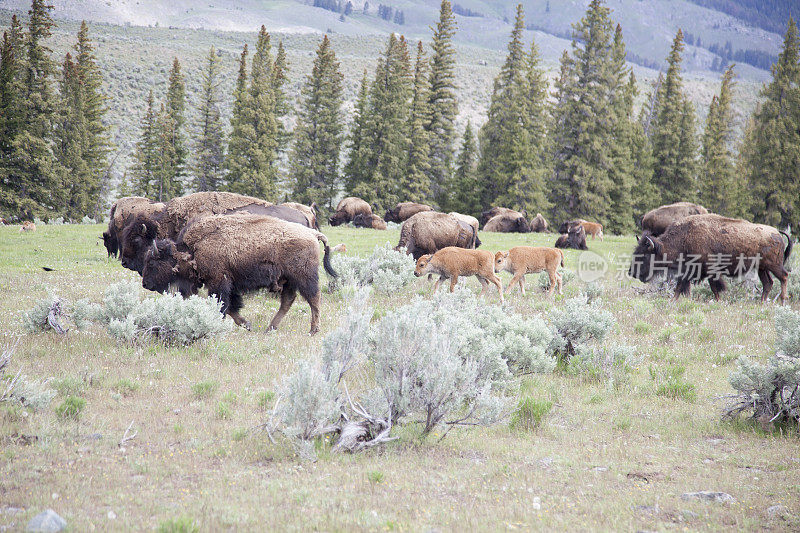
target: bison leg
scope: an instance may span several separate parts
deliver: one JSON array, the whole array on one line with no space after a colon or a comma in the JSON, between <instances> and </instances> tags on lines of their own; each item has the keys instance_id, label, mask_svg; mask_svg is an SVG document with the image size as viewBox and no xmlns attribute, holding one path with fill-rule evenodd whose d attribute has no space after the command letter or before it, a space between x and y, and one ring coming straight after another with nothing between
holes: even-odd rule
<instances>
[{"instance_id":1,"label":"bison leg","mask_svg":"<svg viewBox=\"0 0 800 533\"><path fill-rule=\"evenodd\" d=\"M557 272L555 272L556 277L558 285L558 291L559 295L563 295L562 286L563 288L563 276Z\"/></svg>"},{"instance_id":2,"label":"bison leg","mask_svg":"<svg viewBox=\"0 0 800 533\"><path fill-rule=\"evenodd\" d=\"M490 281L496 285L498 289L498 293L502 304L504 301L504 297L501 280L500 279L496 274L492 273L492 278L490 278Z\"/></svg>"},{"instance_id":3,"label":"bison leg","mask_svg":"<svg viewBox=\"0 0 800 533\"><path fill-rule=\"evenodd\" d=\"M548 274L550 283L550 287L548 292L548 296L552 297L555 290L558 285L559 294L561 294L562 281L558 275L555 270L547 270Z\"/></svg>"},{"instance_id":4,"label":"bison leg","mask_svg":"<svg viewBox=\"0 0 800 533\"><path fill-rule=\"evenodd\" d=\"M284 317L292 305L296 297L296 290L292 287L285 287L281 293L281 303L278 310L272 319L269 326L269 330L276 330Z\"/></svg>"},{"instance_id":5,"label":"bison leg","mask_svg":"<svg viewBox=\"0 0 800 533\"><path fill-rule=\"evenodd\" d=\"M518 284L519 284L523 297L527 296L526 295L525 286L525 274L523 273L520 277Z\"/></svg>"},{"instance_id":6,"label":"bison leg","mask_svg":"<svg viewBox=\"0 0 800 533\"><path fill-rule=\"evenodd\" d=\"M481 289L480 297L484 295L488 287L488 281L480 275L476 275L477 278L480 282L482 286L482 291Z\"/></svg>"},{"instance_id":7,"label":"bison leg","mask_svg":"<svg viewBox=\"0 0 800 533\"><path fill-rule=\"evenodd\" d=\"M517 284L519 285L524 297L524 287L523 282L524 274L521 272L516 272L513 276L508 285L505 291L505 294L509 294Z\"/></svg>"},{"instance_id":8,"label":"bison leg","mask_svg":"<svg viewBox=\"0 0 800 533\"><path fill-rule=\"evenodd\" d=\"M321 295L318 286L316 282L305 284L301 284L298 288L301 295L308 303L311 309L311 323L310 334L313 335L319 331L319 325L320 307Z\"/></svg>"},{"instance_id":9,"label":"bison leg","mask_svg":"<svg viewBox=\"0 0 800 533\"><path fill-rule=\"evenodd\" d=\"M436 293L442 281L443 281L447 278L443 275L439 275L441 276L436 280L433 290L433 293Z\"/></svg>"},{"instance_id":10,"label":"bison leg","mask_svg":"<svg viewBox=\"0 0 800 533\"><path fill-rule=\"evenodd\" d=\"M677 283L674 294L674 298L677 299L682 295L690 297L690 289L691 283L689 279L680 279Z\"/></svg>"},{"instance_id":11,"label":"bison leg","mask_svg":"<svg viewBox=\"0 0 800 533\"><path fill-rule=\"evenodd\" d=\"M758 274L762 284L762 295L761 299L762 303L767 301L770 292L773 286L773 281L769 271L767 270L759 270ZM782 289L783 287L783 281L782 283Z\"/></svg>"},{"instance_id":12,"label":"bison leg","mask_svg":"<svg viewBox=\"0 0 800 533\"><path fill-rule=\"evenodd\" d=\"M450 290L451 293L453 293L459 278L460 277L456 274L451 277Z\"/></svg>"},{"instance_id":13,"label":"bison leg","mask_svg":"<svg viewBox=\"0 0 800 533\"><path fill-rule=\"evenodd\" d=\"M781 284L780 301L783 306L787 300L788 294L788 278L789 274L782 264L777 267L770 272L779 280ZM763 283L763 277L762 280Z\"/></svg>"},{"instance_id":14,"label":"bison leg","mask_svg":"<svg viewBox=\"0 0 800 533\"><path fill-rule=\"evenodd\" d=\"M709 284L715 299L719 300L721 293L726 290L725 282L721 279L717 279L709 278Z\"/></svg>"}]
</instances>

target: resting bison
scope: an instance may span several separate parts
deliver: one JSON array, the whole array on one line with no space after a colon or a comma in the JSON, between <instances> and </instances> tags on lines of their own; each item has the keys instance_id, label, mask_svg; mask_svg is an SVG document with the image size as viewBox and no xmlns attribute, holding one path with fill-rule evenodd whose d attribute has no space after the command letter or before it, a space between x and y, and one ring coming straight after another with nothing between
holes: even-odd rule
<instances>
[{"instance_id":1,"label":"resting bison","mask_svg":"<svg viewBox=\"0 0 800 533\"><path fill-rule=\"evenodd\" d=\"M658 236L664 233L669 226L683 219L688 216L700 214L708 214L707 209L702 206L688 202L680 202L672 204L665 205L652 210L645 214L642 220L641 225L643 230L653 236Z\"/></svg>"},{"instance_id":2,"label":"resting bison","mask_svg":"<svg viewBox=\"0 0 800 533\"><path fill-rule=\"evenodd\" d=\"M439 250L448 246L470 249L476 248L477 233L473 227L445 213L431 211L418 213L404 222L401 228L399 243L395 250L406 248L406 252L412 255L415 260L425 254L432 254Z\"/></svg>"},{"instance_id":3,"label":"resting bison","mask_svg":"<svg viewBox=\"0 0 800 533\"><path fill-rule=\"evenodd\" d=\"M771 273L781 281L781 304L786 302L788 282L788 273L784 266L792 251L792 242L789 236L773 227L713 214L689 216L671 226L659 237L643 234L634 252L629 274L643 281L649 281L658 272L674 275L678 280L674 296L690 295L690 284L707 280L716 299L726 287L721 275L730 277L739 276L753 269L757 270L762 284L762 302L766 300L773 284ZM788 243L785 247L782 235L786 236Z\"/></svg>"},{"instance_id":4,"label":"resting bison","mask_svg":"<svg viewBox=\"0 0 800 533\"><path fill-rule=\"evenodd\" d=\"M387 222L401 223L408 219L412 216L420 212L433 211L431 206L419 203L411 202L400 202L392 209L386 212L383 219Z\"/></svg>"},{"instance_id":5,"label":"resting bison","mask_svg":"<svg viewBox=\"0 0 800 533\"><path fill-rule=\"evenodd\" d=\"M353 223L355 227L376 229L377 230L386 230L387 228L386 222L378 216L373 214L369 215L365 215L360 213L353 218Z\"/></svg>"},{"instance_id":6,"label":"resting bison","mask_svg":"<svg viewBox=\"0 0 800 533\"><path fill-rule=\"evenodd\" d=\"M520 214L524 217L527 217L527 214L525 210L520 211L516 211L508 208L502 207L493 207L488 210L481 213L480 221L481 225L485 225L490 219L498 215L507 214Z\"/></svg>"},{"instance_id":7,"label":"resting bison","mask_svg":"<svg viewBox=\"0 0 800 533\"><path fill-rule=\"evenodd\" d=\"M346 197L339 202L337 206L336 211L329 219L330 225L335 226L345 223L351 222L357 214L372 215L372 210L369 204L360 198L354 197Z\"/></svg>"},{"instance_id":8,"label":"resting bison","mask_svg":"<svg viewBox=\"0 0 800 533\"><path fill-rule=\"evenodd\" d=\"M140 214L151 216L157 212L163 210L165 204L161 203L157 203L144 197L122 197L111 206L108 228L102 235L109 257L112 256L116 257L121 251L121 241L122 235L126 222L131 220Z\"/></svg>"},{"instance_id":9,"label":"resting bison","mask_svg":"<svg viewBox=\"0 0 800 533\"><path fill-rule=\"evenodd\" d=\"M530 224L530 232L548 232L548 223L541 213L537 213L536 217L532 218Z\"/></svg>"},{"instance_id":10,"label":"resting bison","mask_svg":"<svg viewBox=\"0 0 800 533\"><path fill-rule=\"evenodd\" d=\"M281 207L257 198L226 192L200 192L169 200L162 209L151 214L140 214L126 222L120 242L121 260L123 267L142 273L144 253L154 238L176 238L179 232L195 217L217 214L234 214L244 211L262 215L270 215L306 226L310 225L305 216L297 210L285 206Z\"/></svg>"},{"instance_id":11,"label":"resting bison","mask_svg":"<svg viewBox=\"0 0 800 533\"><path fill-rule=\"evenodd\" d=\"M478 219L472 216L454 212L447 213L454 217L458 220L463 224L467 224L473 228L475 233L475 241L474 248L478 248L482 244L478 236L479 223Z\"/></svg>"},{"instance_id":12,"label":"resting bison","mask_svg":"<svg viewBox=\"0 0 800 533\"><path fill-rule=\"evenodd\" d=\"M510 233L510 232L523 233L530 232L530 226L525 217L521 213L513 212L497 215L488 220L484 226L483 231Z\"/></svg>"},{"instance_id":13,"label":"resting bison","mask_svg":"<svg viewBox=\"0 0 800 533\"><path fill-rule=\"evenodd\" d=\"M581 250L587 250L588 248L586 244L586 233L584 227L579 223L568 226L567 231L558 238L555 244L555 247L560 248L571 248Z\"/></svg>"},{"instance_id":14,"label":"resting bison","mask_svg":"<svg viewBox=\"0 0 800 533\"><path fill-rule=\"evenodd\" d=\"M307 205L295 202L285 202L279 205L295 209L301 212L306 218L309 224L306 226L320 231L320 227L317 218L317 206L314 201L311 205Z\"/></svg>"},{"instance_id":15,"label":"resting bison","mask_svg":"<svg viewBox=\"0 0 800 533\"><path fill-rule=\"evenodd\" d=\"M438 274L439 278L436 282L433 290L434 294L443 280L450 279L450 292L453 292L460 276L476 276L482 285L481 295L485 294L489 281L497 287L501 302L504 302L501 280L495 273L493 266L494 256L490 251L482 250L469 250L456 247L446 247L433 254L422 255L417 261L414 274L419 277L428 274L430 280L430 275Z\"/></svg>"},{"instance_id":16,"label":"resting bison","mask_svg":"<svg viewBox=\"0 0 800 533\"><path fill-rule=\"evenodd\" d=\"M242 294L264 288L281 296L281 305L270 323L270 329L276 329L296 298L297 291L311 306L311 335L319 331L319 249L317 241L321 241L325 249L323 264L326 271L332 278L337 276L330 263L330 250L326 237L320 232L271 217L246 214L232 215L212 215L192 221L176 240L167 238L152 241L145 256L142 285L149 290L164 292L174 282L184 296L195 293L203 284L222 304L222 312L229 315L237 324L250 328L249 323L238 313L243 306Z\"/></svg>"}]
</instances>

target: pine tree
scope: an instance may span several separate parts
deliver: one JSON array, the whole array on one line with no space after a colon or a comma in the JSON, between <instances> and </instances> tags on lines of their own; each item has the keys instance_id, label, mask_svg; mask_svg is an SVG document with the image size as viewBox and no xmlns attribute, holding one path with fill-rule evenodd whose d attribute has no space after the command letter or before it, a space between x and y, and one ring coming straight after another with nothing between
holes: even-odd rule
<instances>
[{"instance_id":1,"label":"pine tree","mask_svg":"<svg viewBox=\"0 0 800 533\"><path fill-rule=\"evenodd\" d=\"M294 200L305 203L315 202L329 212L333 209L333 201L337 194L340 185L339 166L340 153L343 137L343 129L341 108L343 101L343 76L329 39L326 34L317 50L311 74L307 78L302 91L303 100L298 112L297 124L294 133L294 142L291 162L292 196Z\"/></svg>"},{"instance_id":2,"label":"pine tree","mask_svg":"<svg viewBox=\"0 0 800 533\"><path fill-rule=\"evenodd\" d=\"M262 25L255 52L252 59L250 81L245 94L237 97L238 110L235 104L227 161L229 171L227 188L231 191L272 200L277 199L277 164L279 145L279 128L276 112L275 71L270 49L270 36ZM241 67L247 56L243 53Z\"/></svg>"},{"instance_id":3,"label":"pine tree","mask_svg":"<svg viewBox=\"0 0 800 533\"><path fill-rule=\"evenodd\" d=\"M156 200L163 202L183 194L182 184L179 179L180 173L178 166L180 159L178 152L178 146L175 141L177 135L176 131L178 126L173 113L168 105L162 104L156 119L156 147L154 177L156 190L155 195Z\"/></svg>"},{"instance_id":4,"label":"pine tree","mask_svg":"<svg viewBox=\"0 0 800 533\"><path fill-rule=\"evenodd\" d=\"M733 64L726 71L723 76L719 95L712 98L708 113L702 146L703 174L700 182L701 192L701 203L712 212L728 216L743 216L745 212L738 203L741 194L740 189L742 185L735 170L732 148L733 136L733 111L731 105L734 77Z\"/></svg>"},{"instance_id":5,"label":"pine tree","mask_svg":"<svg viewBox=\"0 0 800 533\"><path fill-rule=\"evenodd\" d=\"M479 197L475 192L478 186L476 170L477 162L477 147L471 124L468 121L463 137L454 175L449 202L450 210L478 217L482 208Z\"/></svg>"},{"instance_id":6,"label":"pine tree","mask_svg":"<svg viewBox=\"0 0 800 533\"><path fill-rule=\"evenodd\" d=\"M684 93L681 72L681 53L684 48L682 31L678 30L668 60L668 69L659 99L658 121L652 135L654 163L654 183L661 194L661 203L695 200L697 195L696 175L697 157L694 110Z\"/></svg>"},{"instance_id":7,"label":"pine tree","mask_svg":"<svg viewBox=\"0 0 800 533\"><path fill-rule=\"evenodd\" d=\"M219 189L222 183L224 158L223 134L220 111L220 62L214 47L212 46L206 61L206 67L201 74L202 84L202 92L195 144L194 186L197 191L214 191Z\"/></svg>"},{"instance_id":8,"label":"pine tree","mask_svg":"<svg viewBox=\"0 0 800 533\"><path fill-rule=\"evenodd\" d=\"M185 136L183 130L185 122L185 84L178 59L174 58L169 77L166 99L165 111L169 116L169 121L161 121L171 133L172 137L169 141L173 144L166 151L173 154L174 159L165 163L165 168L169 168L175 175L164 177L171 183L179 184L185 175L187 155Z\"/></svg>"},{"instance_id":9,"label":"pine tree","mask_svg":"<svg viewBox=\"0 0 800 533\"><path fill-rule=\"evenodd\" d=\"M455 49L452 42L456 29L456 21L449 0L442 0L440 8L440 16L433 35L430 80L430 89L428 99L428 105L430 112L430 119L425 128L430 142L430 169L428 173L434 198L442 205L448 194L447 186L452 170L452 157L455 138L454 123L458 110L455 81Z\"/></svg>"},{"instance_id":10,"label":"pine tree","mask_svg":"<svg viewBox=\"0 0 800 533\"><path fill-rule=\"evenodd\" d=\"M143 118L140 138L137 144L134 156L136 161L131 170L131 190L137 195L153 199L158 197L159 191L156 177L158 164L158 118L156 113L153 93L150 89L146 102L147 107Z\"/></svg>"},{"instance_id":11,"label":"pine tree","mask_svg":"<svg viewBox=\"0 0 800 533\"><path fill-rule=\"evenodd\" d=\"M369 126L369 85L367 72L365 69L361 82L355 106L355 115L347 143L349 150L347 163L344 168L345 190L348 194L353 194L358 184L368 181L369 177L367 162L369 155L369 141L367 137Z\"/></svg>"},{"instance_id":12,"label":"pine tree","mask_svg":"<svg viewBox=\"0 0 800 533\"><path fill-rule=\"evenodd\" d=\"M409 138L409 145L406 168L406 172L401 175L400 187L404 200L423 203L432 202L431 181L429 174L431 170L430 150L431 138L429 132L424 128L430 123L429 90L429 68L421 40L418 43L413 86L413 94L408 126ZM440 196L438 200L439 206L443 206L446 198Z\"/></svg>"},{"instance_id":13,"label":"pine tree","mask_svg":"<svg viewBox=\"0 0 800 533\"><path fill-rule=\"evenodd\" d=\"M800 221L800 133L797 126L800 122L800 39L795 21L790 18L784 39L783 48L776 63L772 67L772 80L761 92L763 102L754 114L754 119L751 133L745 138L747 142L742 151L747 156L746 169L753 200L752 212L757 220L773 225L797 227Z\"/></svg>"},{"instance_id":14,"label":"pine tree","mask_svg":"<svg viewBox=\"0 0 800 533\"><path fill-rule=\"evenodd\" d=\"M288 78L287 74L288 70L288 62L282 40L280 41L278 47L272 73L272 83L275 101L275 113L278 120L277 124L278 128L278 148L279 152L283 152L286 148L292 135L286 129L282 119L286 117L290 111L288 100L284 92L283 88Z\"/></svg>"},{"instance_id":15,"label":"pine tree","mask_svg":"<svg viewBox=\"0 0 800 533\"><path fill-rule=\"evenodd\" d=\"M13 14L9 30L3 34L3 42L0 51L0 169L9 159L13 149L13 140L19 132L22 126L23 112L22 91L22 79L24 72L24 31L18 17ZM16 195L16 191L11 190L10 184L0 182L2 194ZM2 203L10 205L10 199Z\"/></svg>"}]
</instances>

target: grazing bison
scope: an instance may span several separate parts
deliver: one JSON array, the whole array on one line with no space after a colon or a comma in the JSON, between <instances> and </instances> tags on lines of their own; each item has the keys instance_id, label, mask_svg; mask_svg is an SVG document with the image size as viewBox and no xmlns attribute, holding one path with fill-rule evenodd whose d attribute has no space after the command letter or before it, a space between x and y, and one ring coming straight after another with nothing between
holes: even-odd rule
<instances>
[{"instance_id":1,"label":"grazing bison","mask_svg":"<svg viewBox=\"0 0 800 533\"><path fill-rule=\"evenodd\" d=\"M578 224L573 224L568 227L566 233L560 235L555 244L555 247L560 248L571 248L581 250L587 250L588 248L586 244L586 234L585 230L581 224L577 223Z\"/></svg>"},{"instance_id":2,"label":"grazing bison","mask_svg":"<svg viewBox=\"0 0 800 533\"><path fill-rule=\"evenodd\" d=\"M395 250L406 248L406 252L412 255L415 260L425 254L432 254L441 249L450 246L469 249L476 247L477 234L473 227L445 213L431 211L418 213L404 222L401 228L399 243Z\"/></svg>"},{"instance_id":3,"label":"grazing bison","mask_svg":"<svg viewBox=\"0 0 800 533\"><path fill-rule=\"evenodd\" d=\"M501 302L504 301L501 281L495 273L493 268L494 256L490 251L482 250L470 250L451 246L442 249L433 254L423 255L416 260L415 275L419 277L428 274L438 274L439 278L436 282L433 290L435 294L441 282L449 278L451 283L449 292L453 292L458 280L459 276L476 276L482 285L481 296L485 293L489 281L497 286Z\"/></svg>"},{"instance_id":4,"label":"grazing bison","mask_svg":"<svg viewBox=\"0 0 800 533\"><path fill-rule=\"evenodd\" d=\"M311 205L307 205L295 202L285 202L279 205L295 209L302 213L306 218L308 222L307 227L313 228L319 231L320 227L317 218L317 205L314 201Z\"/></svg>"},{"instance_id":5,"label":"grazing bison","mask_svg":"<svg viewBox=\"0 0 800 533\"><path fill-rule=\"evenodd\" d=\"M372 215L372 210L369 204L360 198L354 197L346 197L339 202L337 206L336 211L329 219L330 225L335 226L345 223L351 222L357 214Z\"/></svg>"},{"instance_id":6,"label":"grazing bison","mask_svg":"<svg viewBox=\"0 0 800 533\"><path fill-rule=\"evenodd\" d=\"M524 210L520 211L516 211L508 208L502 207L493 207L488 210L481 213L480 221L481 225L485 225L490 219L496 216L504 214L520 214L524 217L527 217L527 212Z\"/></svg>"},{"instance_id":7,"label":"grazing bison","mask_svg":"<svg viewBox=\"0 0 800 533\"><path fill-rule=\"evenodd\" d=\"M424 204L412 202L400 202L392 209L386 212L383 219L388 222L402 223L414 215L420 212L433 211L431 206Z\"/></svg>"},{"instance_id":8,"label":"grazing bison","mask_svg":"<svg viewBox=\"0 0 800 533\"><path fill-rule=\"evenodd\" d=\"M366 215L359 213L353 219L353 223L355 227L376 229L377 230L386 230L387 228L386 222L378 216L374 214Z\"/></svg>"},{"instance_id":9,"label":"grazing bison","mask_svg":"<svg viewBox=\"0 0 800 533\"><path fill-rule=\"evenodd\" d=\"M484 226L483 231L510 233L510 232L525 233L530 232L530 225L524 216L521 213L515 212L496 215L488 220Z\"/></svg>"},{"instance_id":10,"label":"grazing bison","mask_svg":"<svg viewBox=\"0 0 800 533\"><path fill-rule=\"evenodd\" d=\"M222 312L229 315L236 323L250 329L249 323L238 313L243 306L242 294L263 288L281 296L280 307L270 322L270 329L276 329L296 298L297 291L311 306L311 335L319 330L319 240L323 243L325 251L323 262L326 272L333 277L338 277L330 263L330 250L326 237L318 231L272 217L247 214L231 215L213 215L193 220L175 240L169 238L152 241L145 256L142 284L146 289L161 292L166 291L170 284L176 284L184 296L195 293L203 284L222 304Z\"/></svg>"},{"instance_id":11,"label":"grazing bison","mask_svg":"<svg viewBox=\"0 0 800 533\"><path fill-rule=\"evenodd\" d=\"M472 216L455 212L447 213L456 218L462 225L466 224L473 228L475 235L475 239L474 248L478 248L482 244L478 236L479 224L478 219Z\"/></svg>"},{"instance_id":12,"label":"grazing bison","mask_svg":"<svg viewBox=\"0 0 800 533\"><path fill-rule=\"evenodd\" d=\"M563 294L562 289L562 276L557 272L558 266L565 267L563 252L559 249L547 247L539 247L517 246L506 252L500 251L495 254L495 272L510 271L514 275L506 288L506 293L510 292L514 286L518 283L523 296L525 296L524 278L526 274L547 271L550 281L549 295L552 296L557 283L559 294Z\"/></svg>"},{"instance_id":13,"label":"grazing bison","mask_svg":"<svg viewBox=\"0 0 800 533\"><path fill-rule=\"evenodd\" d=\"M536 217L532 218L530 224L530 232L549 232L548 223L541 213L537 213Z\"/></svg>"},{"instance_id":14,"label":"grazing bison","mask_svg":"<svg viewBox=\"0 0 800 533\"><path fill-rule=\"evenodd\" d=\"M688 202L680 202L661 206L646 213L642 219L641 226L643 230L653 236L658 236L664 233L669 226L691 215L704 214L708 214L707 209L700 205Z\"/></svg>"},{"instance_id":15,"label":"grazing bison","mask_svg":"<svg viewBox=\"0 0 800 533\"><path fill-rule=\"evenodd\" d=\"M281 207L257 198L226 192L200 192L170 200L161 209L150 214L141 213L126 222L120 242L121 262L124 267L142 273L144 254L154 238L176 238L179 233L193 218L215 214L236 214L244 211L261 215L270 215L306 226L310 225L305 216L297 210L285 206Z\"/></svg>"},{"instance_id":16,"label":"grazing bison","mask_svg":"<svg viewBox=\"0 0 800 533\"><path fill-rule=\"evenodd\" d=\"M110 258L112 256L117 257L121 251L121 240L123 231L126 223L139 215L153 216L154 214L163 210L165 204L159 202L155 202L145 197L124 197L117 200L111 207L108 228L102 235L104 243Z\"/></svg>"},{"instance_id":17,"label":"grazing bison","mask_svg":"<svg viewBox=\"0 0 800 533\"><path fill-rule=\"evenodd\" d=\"M773 227L713 214L689 216L673 224L660 236L642 235L634 252L629 274L642 281L650 281L658 272L675 276L678 280L674 296L690 295L690 284L707 280L716 299L726 287L721 276L733 277L742 275L751 270L757 270L762 286L762 302L766 300L773 284L771 273L781 281L781 304L786 302L788 283L788 273L784 265L792 252L792 242L789 236ZM789 241L784 248L783 234Z\"/></svg>"}]
</instances>

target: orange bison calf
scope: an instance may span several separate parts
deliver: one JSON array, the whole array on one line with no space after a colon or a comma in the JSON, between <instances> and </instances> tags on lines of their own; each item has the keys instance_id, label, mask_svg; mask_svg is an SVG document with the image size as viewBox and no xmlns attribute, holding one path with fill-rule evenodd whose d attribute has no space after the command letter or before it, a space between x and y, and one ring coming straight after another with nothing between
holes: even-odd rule
<instances>
[{"instance_id":1,"label":"orange bison calf","mask_svg":"<svg viewBox=\"0 0 800 533\"><path fill-rule=\"evenodd\" d=\"M524 278L526 274L547 271L550 279L549 295L552 296L557 283L559 294L563 294L562 289L562 277L557 271L559 266L565 267L563 252L557 248L520 246L512 248L506 252L500 251L495 254L494 265L495 272L510 271L513 276L506 290L508 294L518 282L523 295L525 296Z\"/></svg>"},{"instance_id":2,"label":"orange bison calf","mask_svg":"<svg viewBox=\"0 0 800 533\"><path fill-rule=\"evenodd\" d=\"M434 287L434 293L438 288L440 283L444 280L449 278L451 282L449 292L453 292L458 280L459 276L476 276L483 286L481 295L485 294L489 281L497 286L501 302L504 301L501 281L494 272L493 265L494 256L490 251L465 249L457 247L446 247L433 254L427 254L420 257L416 262L415 275L419 277L428 274L436 274L440 276Z\"/></svg>"}]
</instances>

